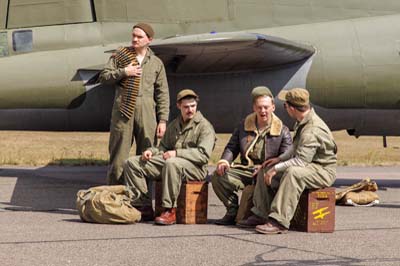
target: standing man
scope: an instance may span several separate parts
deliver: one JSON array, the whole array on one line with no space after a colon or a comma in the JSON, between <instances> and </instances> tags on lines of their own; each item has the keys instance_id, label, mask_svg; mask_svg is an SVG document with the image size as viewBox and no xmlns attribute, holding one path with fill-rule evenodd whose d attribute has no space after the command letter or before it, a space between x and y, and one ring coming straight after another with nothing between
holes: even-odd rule
<instances>
[{"instance_id":1,"label":"standing man","mask_svg":"<svg viewBox=\"0 0 400 266\"><path fill-rule=\"evenodd\" d=\"M244 186L253 184L253 178L256 174L262 163L267 159L278 156L286 151L290 146L292 142L289 130L274 113L275 108L273 95L267 87L260 86L253 89L251 94L253 102L253 113L247 116L234 131L217 165L216 170L212 177L212 185L216 194L226 207L227 211L224 217L214 223L221 225L231 225L235 224L235 220L239 206L237 192L244 189ZM254 192L253 203L257 206L263 205L263 198L262 191L257 184ZM241 163L238 165L233 164L233 160L240 154Z\"/></svg>"},{"instance_id":2,"label":"standing man","mask_svg":"<svg viewBox=\"0 0 400 266\"><path fill-rule=\"evenodd\" d=\"M112 56L101 73L99 77L100 82L104 83L115 84L116 89L114 103L111 118L109 147L110 159L107 181L108 185L119 184L122 182L122 178L123 163L127 159L134 140L136 141L136 154L139 155L147 148L155 145L157 138L161 138L164 135L169 114L169 93L166 75L164 66L162 62L151 50L148 45L153 41L154 31L150 25L143 23L139 23L133 26L132 35L132 45L129 47L122 47Z\"/></svg>"},{"instance_id":3,"label":"standing man","mask_svg":"<svg viewBox=\"0 0 400 266\"><path fill-rule=\"evenodd\" d=\"M155 224L164 225L176 224L176 213L177 201L181 186L183 180L203 181L207 174L207 164L215 144L216 137L213 127L202 115L197 109L197 105L199 101L198 95L192 90L186 89L179 92L177 96L177 107L180 111L180 115L169 124L158 148L150 148L143 152L142 156L136 156L128 159L124 167L124 179L126 184L131 190L135 196L131 203L142 212L142 219L146 221L153 220L154 218L151 195L147 185L147 181L152 180L162 180L162 206L164 210L160 216L155 219Z\"/></svg>"},{"instance_id":4,"label":"standing man","mask_svg":"<svg viewBox=\"0 0 400 266\"><path fill-rule=\"evenodd\" d=\"M268 199L269 219L265 224L256 226L256 231L265 234L272 234L285 233L289 228L291 220L297 207L300 196L305 189L315 189L331 186L335 180L336 176L336 156L337 148L330 130L324 122L314 111L309 102L309 94L307 90L300 88L296 88L289 90L282 90L277 97L281 100L286 102L284 104L286 110L290 117L296 119L296 124L294 130L294 136L292 149L279 158L273 158L267 162L268 166L277 163L265 173L264 178L265 183L269 186L278 173L283 173L277 193L268 193Z\"/></svg>"}]
</instances>

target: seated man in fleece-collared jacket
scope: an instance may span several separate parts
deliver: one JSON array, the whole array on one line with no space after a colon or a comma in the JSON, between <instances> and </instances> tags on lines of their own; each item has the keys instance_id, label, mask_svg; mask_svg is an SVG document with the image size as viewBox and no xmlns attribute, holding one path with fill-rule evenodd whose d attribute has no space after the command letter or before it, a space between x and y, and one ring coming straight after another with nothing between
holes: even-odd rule
<instances>
[{"instance_id":1,"label":"seated man in fleece-collared jacket","mask_svg":"<svg viewBox=\"0 0 400 266\"><path fill-rule=\"evenodd\" d=\"M245 186L253 184L258 172L261 180L257 180L256 186L254 191L253 202L254 206L252 211L256 216L260 218L257 224L263 224L268 214L265 209L264 196L265 192L268 188L263 181L263 172L268 169L261 169L262 163L267 159L276 157L283 153L291 146L292 142L289 130L274 113L275 108L273 95L267 87L260 86L253 89L251 94L253 102L253 113L249 114L239 125L234 131L224 151L212 177L212 185L215 192L218 197L223 203L227 210L225 216L214 223L224 225L234 225L239 206L237 192L244 189ZM240 164L235 165L233 162L240 153Z\"/></svg>"}]
</instances>

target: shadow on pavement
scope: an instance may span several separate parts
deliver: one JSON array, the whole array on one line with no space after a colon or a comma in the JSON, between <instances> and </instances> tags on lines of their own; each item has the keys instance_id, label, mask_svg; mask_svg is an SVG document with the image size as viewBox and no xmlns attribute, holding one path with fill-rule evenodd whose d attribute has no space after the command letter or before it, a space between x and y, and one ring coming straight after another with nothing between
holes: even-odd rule
<instances>
[{"instance_id":1,"label":"shadow on pavement","mask_svg":"<svg viewBox=\"0 0 400 266\"><path fill-rule=\"evenodd\" d=\"M384 203L382 204L378 204L375 206L373 207L376 208L387 208L400 209L400 207L399 203L395 204L388 204Z\"/></svg>"},{"instance_id":2,"label":"shadow on pavement","mask_svg":"<svg viewBox=\"0 0 400 266\"><path fill-rule=\"evenodd\" d=\"M312 259L306 260L308 259L300 260L292 260L284 259L280 260L270 259L270 260L264 258L268 258L268 254L264 253L256 256L254 262L246 263L241 266L250 266L271 265L300 266L325 265L335 265L333 266L342 265L349 265L347 266L356 265L364 265L368 263L368 265L375 262L380 264L383 263L396 263L400 261L400 258L381 258L365 259L349 258L337 256L334 258Z\"/></svg>"},{"instance_id":3,"label":"shadow on pavement","mask_svg":"<svg viewBox=\"0 0 400 266\"><path fill-rule=\"evenodd\" d=\"M62 221L73 223L83 223L85 222L80 219L62 219Z\"/></svg>"},{"instance_id":4,"label":"shadow on pavement","mask_svg":"<svg viewBox=\"0 0 400 266\"><path fill-rule=\"evenodd\" d=\"M48 166L28 169L4 168L0 169L0 204L4 205L5 209L19 211L35 211L76 213L75 208L76 193L80 190L95 186L104 184L106 173L106 167L72 167L65 171L67 167L63 167L62 172L60 167ZM9 195L8 199L5 195Z\"/></svg>"},{"instance_id":5,"label":"shadow on pavement","mask_svg":"<svg viewBox=\"0 0 400 266\"><path fill-rule=\"evenodd\" d=\"M105 184L107 168L106 166L65 167L55 166L43 166L45 167L27 168L8 167L0 169L0 205L4 209L19 211L38 211L51 212L76 213L75 206L76 194L79 190L91 187ZM380 179L375 181L378 183L379 189L384 190L388 187L395 188L400 187L400 179ZM348 186L360 181L360 179L342 179L338 178L334 184L335 187ZM385 203L377 206L379 208L399 208L398 204Z\"/></svg>"}]
</instances>

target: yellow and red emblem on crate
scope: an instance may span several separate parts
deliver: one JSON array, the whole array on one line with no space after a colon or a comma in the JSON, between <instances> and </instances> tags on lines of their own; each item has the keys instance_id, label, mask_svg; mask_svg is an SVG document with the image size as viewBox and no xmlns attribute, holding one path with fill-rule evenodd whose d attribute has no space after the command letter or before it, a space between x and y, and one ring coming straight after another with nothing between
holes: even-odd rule
<instances>
[{"instance_id":1,"label":"yellow and red emblem on crate","mask_svg":"<svg viewBox=\"0 0 400 266\"><path fill-rule=\"evenodd\" d=\"M291 222L291 229L308 232L333 232L335 227L335 188L329 187L331 188L326 188L314 190L305 190L301 196L294 216Z\"/></svg>"}]
</instances>

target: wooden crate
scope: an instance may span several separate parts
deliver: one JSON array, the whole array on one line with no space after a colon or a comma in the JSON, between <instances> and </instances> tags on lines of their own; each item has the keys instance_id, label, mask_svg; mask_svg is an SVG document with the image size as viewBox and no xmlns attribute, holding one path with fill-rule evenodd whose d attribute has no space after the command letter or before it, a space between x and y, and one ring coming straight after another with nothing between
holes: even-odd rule
<instances>
[{"instance_id":1,"label":"wooden crate","mask_svg":"<svg viewBox=\"0 0 400 266\"><path fill-rule=\"evenodd\" d=\"M207 221L208 193L208 183L204 181L189 181L182 183L177 205L177 224L205 224ZM156 217L160 215L162 211L161 203L162 199L162 188L161 183L159 180L155 185L155 211Z\"/></svg>"},{"instance_id":2,"label":"wooden crate","mask_svg":"<svg viewBox=\"0 0 400 266\"><path fill-rule=\"evenodd\" d=\"M335 227L335 188L329 187L331 188L326 188L314 190L305 190L302 194L294 216L291 222L290 229L307 232L333 232Z\"/></svg>"}]
</instances>

